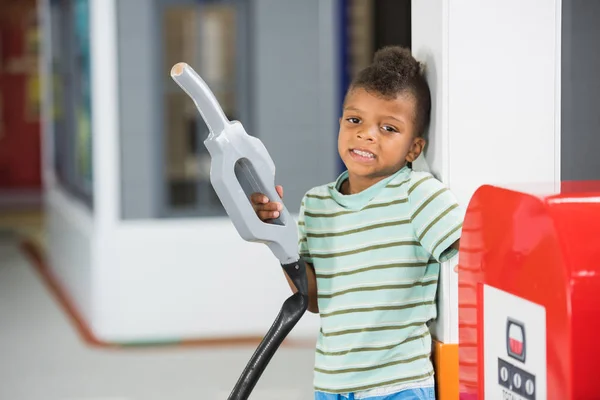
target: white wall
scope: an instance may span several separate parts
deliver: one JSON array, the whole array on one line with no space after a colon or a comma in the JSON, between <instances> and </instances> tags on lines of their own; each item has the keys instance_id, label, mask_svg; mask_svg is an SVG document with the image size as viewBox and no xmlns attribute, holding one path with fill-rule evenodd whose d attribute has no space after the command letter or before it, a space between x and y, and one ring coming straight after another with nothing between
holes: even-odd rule
<instances>
[{"instance_id":1,"label":"white wall","mask_svg":"<svg viewBox=\"0 0 600 400\"><path fill-rule=\"evenodd\" d=\"M526 185L533 191L542 184L550 183L556 189L560 182L560 74L561 0L538 0L534 1L506 0L487 1L469 0L419 0L412 2L412 48L416 57L426 62L433 99L433 119L426 157L433 173L450 187L465 207L476 189L483 184L510 186L516 184ZM440 317L434 331L439 341L455 343L458 339L458 316L457 277L449 265L444 265L440 285Z\"/></svg>"},{"instance_id":2,"label":"white wall","mask_svg":"<svg viewBox=\"0 0 600 400\"><path fill-rule=\"evenodd\" d=\"M228 219L215 219L208 221L189 221L129 222L119 227L114 233L111 246L116 257L99 265L95 277L97 293L93 303L100 305L95 323L95 332L105 340L120 342L256 336L264 335L274 320L283 302L291 293L280 265L265 245L245 242L241 239ZM318 327L318 317L307 313L289 337L315 338Z\"/></svg>"},{"instance_id":3,"label":"white wall","mask_svg":"<svg viewBox=\"0 0 600 400\"><path fill-rule=\"evenodd\" d=\"M48 226L50 266L98 340L112 342L176 341L186 339L261 336L269 329L283 302L291 293L278 262L265 245L243 241L228 218L121 220L121 187L120 108L118 92L116 0L91 0L92 77L94 197L94 213L67 196L52 181L48 185ZM253 87L258 93L254 108L258 114L257 126L265 129L256 135L269 143L281 177L293 210L298 208L301 195L312 185L335 178L335 67L335 45L334 2L306 2L256 0L254 12L256 31L255 43L259 53L255 67L263 68ZM291 58L303 45L315 47L295 56L293 69L268 64L267 56L273 55L274 36L278 38L278 50L286 50ZM315 339L318 332L319 321L317 316L307 313L289 337ZM316 147L325 155L318 163L305 164L307 151ZM290 145L289 136L311 141L303 153L296 144ZM46 95L45 112L45 136L50 133L49 99ZM316 103L301 102L296 95L301 89L307 97L319 99ZM300 33L309 35L311 42L298 41ZM299 85L299 81L313 78L312 84ZM46 168L51 168L52 161L49 155ZM292 130L287 121L298 123ZM280 112L282 105L287 102L284 113Z\"/></svg>"},{"instance_id":4,"label":"white wall","mask_svg":"<svg viewBox=\"0 0 600 400\"><path fill-rule=\"evenodd\" d=\"M67 294L71 303L76 304L80 312L91 320L94 308L93 299L93 276L94 244L93 217L89 209L56 185L46 191L45 200L45 209L46 243L48 250L48 262L54 275L61 287Z\"/></svg>"}]
</instances>

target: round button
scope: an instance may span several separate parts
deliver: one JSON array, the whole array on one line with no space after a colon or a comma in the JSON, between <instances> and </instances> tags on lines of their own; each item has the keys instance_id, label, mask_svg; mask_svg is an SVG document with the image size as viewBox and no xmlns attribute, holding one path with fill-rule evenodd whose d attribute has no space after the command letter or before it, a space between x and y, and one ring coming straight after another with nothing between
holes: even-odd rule
<instances>
[{"instance_id":1,"label":"round button","mask_svg":"<svg viewBox=\"0 0 600 400\"><path fill-rule=\"evenodd\" d=\"M518 389L521 387L522 381L520 374L516 373L513 377L513 382L516 388Z\"/></svg>"},{"instance_id":2,"label":"round button","mask_svg":"<svg viewBox=\"0 0 600 400\"><path fill-rule=\"evenodd\" d=\"M508 370L506 367L502 367L500 371L500 375L501 379L503 382L507 382L509 377L508 374Z\"/></svg>"},{"instance_id":3,"label":"round button","mask_svg":"<svg viewBox=\"0 0 600 400\"><path fill-rule=\"evenodd\" d=\"M526 382L526 384L525 389L528 395L532 395L534 393L534 389L535 389L533 381L530 379L529 378Z\"/></svg>"}]
</instances>

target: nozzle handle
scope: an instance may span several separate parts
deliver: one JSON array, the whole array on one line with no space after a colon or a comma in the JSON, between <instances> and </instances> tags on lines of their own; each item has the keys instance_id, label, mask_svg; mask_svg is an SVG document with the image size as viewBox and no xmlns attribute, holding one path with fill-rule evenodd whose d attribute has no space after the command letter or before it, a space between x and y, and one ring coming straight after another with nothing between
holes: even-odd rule
<instances>
[{"instance_id":1,"label":"nozzle handle","mask_svg":"<svg viewBox=\"0 0 600 400\"><path fill-rule=\"evenodd\" d=\"M297 225L284 204L279 217L270 223L260 220L250 201L250 195L257 192L265 194L272 202L279 198L275 188L275 165L263 143L257 138L249 135L239 121L228 121L217 100L208 86L190 66L184 63L178 63L172 69L172 77L194 102L212 134L203 142L211 155L210 181L231 220L242 238L247 241L265 243L282 264L288 264L299 260Z\"/></svg>"}]
</instances>

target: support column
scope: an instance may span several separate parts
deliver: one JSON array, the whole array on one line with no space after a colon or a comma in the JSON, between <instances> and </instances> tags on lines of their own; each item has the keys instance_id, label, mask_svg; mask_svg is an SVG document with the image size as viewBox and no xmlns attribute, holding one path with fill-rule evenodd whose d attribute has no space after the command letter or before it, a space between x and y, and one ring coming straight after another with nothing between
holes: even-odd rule
<instances>
[{"instance_id":1,"label":"support column","mask_svg":"<svg viewBox=\"0 0 600 400\"><path fill-rule=\"evenodd\" d=\"M433 99L432 122L425 157L432 173L449 187L465 207L475 190L483 184L506 186L525 186L531 193L558 189L560 182L560 122L561 0L541 0L526 2L515 0L478 1L474 0L419 0L412 2L412 50L416 58L426 63ZM458 399L458 280L453 265L446 263L442 268L439 289L438 319L432 329L436 342L436 362L439 399Z\"/></svg>"}]
</instances>

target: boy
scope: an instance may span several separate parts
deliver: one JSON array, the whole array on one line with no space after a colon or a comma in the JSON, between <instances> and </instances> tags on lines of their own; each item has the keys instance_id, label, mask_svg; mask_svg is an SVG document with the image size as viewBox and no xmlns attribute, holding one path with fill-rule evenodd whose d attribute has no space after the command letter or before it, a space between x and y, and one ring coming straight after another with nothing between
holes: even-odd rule
<instances>
[{"instance_id":1,"label":"boy","mask_svg":"<svg viewBox=\"0 0 600 400\"><path fill-rule=\"evenodd\" d=\"M440 263L456 255L462 226L463 213L452 194L437 180L427 173L412 171L411 164L421 153L425 145L424 133L429 123L431 104L429 88L420 65L405 48L387 47L377 52L373 63L359 74L350 87L345 99L338 140L338 151L347 169L335 182L311 189L304 195L299 216L299 252L306 262L309 285L309 311L320 314L321 326L316 350L314 383L316 400L351 399L435 399L430 335L427 323L436 317L435 300ZM281 204L254 193L252 201L259 217L265 221L278 217ZM278 185L278 192L283 199L283 189Z\"/></svg>"}]
</instances>

